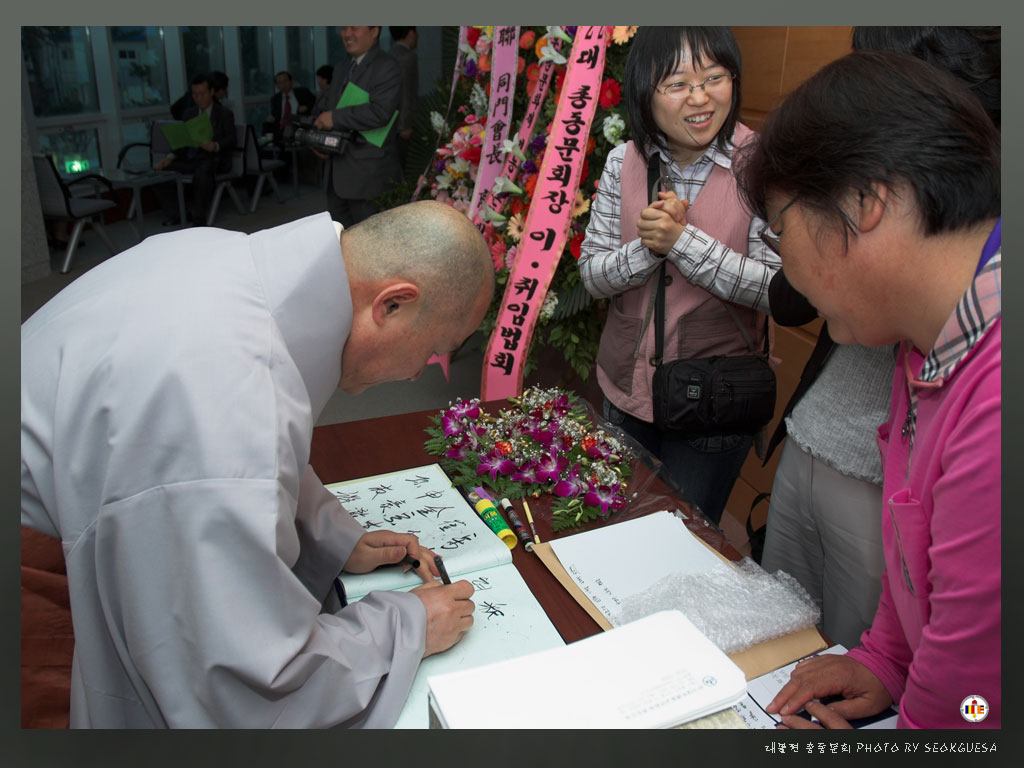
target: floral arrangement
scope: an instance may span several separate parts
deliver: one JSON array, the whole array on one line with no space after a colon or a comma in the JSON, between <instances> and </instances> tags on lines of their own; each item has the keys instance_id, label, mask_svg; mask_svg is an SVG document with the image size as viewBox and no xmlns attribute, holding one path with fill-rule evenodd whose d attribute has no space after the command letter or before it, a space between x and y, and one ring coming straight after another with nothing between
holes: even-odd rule
<instances>
[{"instance_id":1,"label":"floral arrangement","mask_svg":"<svg viewBox=\"0 0 1024 768\"><path fill-rule=\"evenodd\" d=\"M592 372L603 322L604 302L593 300L582 286L576 264L589 218L589 212L608 151L629 138L621 85L630 43L638 27L608 27L605 71L588 142L566 246L539 318L524 373L528 374L535 368L537 346L554 347L584 382ZM521 27L511 138L504 147L521 158L519 174L514 183L500 183L499 210L488 213L484 236L490 249L496 273L495 300L480 329L488 336L493 329L505 284L515 260L546 148L547 138L566 72L566 61L576 27ZM436 135L438 148L424 177L420 196L442 201L465 213L469 208L484 142L491 66L491 46L494 27L469 27L461 50L465 56L457 85L454 114L446 116L435 110L430 113L430 124ZM538 81L541 63L548 60L555 62L555 75L534 132L521 152L514 138ZM449 82L438 84L444 92L443 103L447 103ZM551 43L556 37L563 40L560 54Z\"/></svg>"},{"instance_id":2,"label":"floral arrangement","mask_svg":"<svg viewBox=\"0 0 1024 768\"><path fill-rule=\"evenodd\" d=\"M542 492L558 497L553 509L552 528L556 530L573 527L623 509L634 456L623 442L603 429L594 427L584 405L575 395L556 389L527 389L520 398L509 399L515 406L501 411L495 417L481 410L479 399L458 400L431 420L434 426L427 428L426 450L437 457L456 485L466 487L487 484L499 498L539 497Z\"/></svg>"}]
</instances>

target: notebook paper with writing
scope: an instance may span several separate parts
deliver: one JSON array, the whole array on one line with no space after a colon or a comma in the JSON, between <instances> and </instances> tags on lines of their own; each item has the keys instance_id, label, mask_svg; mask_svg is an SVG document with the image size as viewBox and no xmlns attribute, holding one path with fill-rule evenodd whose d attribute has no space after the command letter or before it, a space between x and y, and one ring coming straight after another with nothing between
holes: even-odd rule
<instances>
[{"instance_id":1,"label":"notebook paper with writing","mask_svg":"<svg viewBox=\"0 0 1024 768\"><path fill-rule=\"evenodd\" d=\"M416 535L421 545L442 556L446 569L452 579L481 570L513 562L511 551L489 528L454 486L439 464L428 465L326 486L339 500L352 517L367 530L392 530ZM398 565L379 569L367 574L340 574L348 597L354 600L372 590L387 590L415 586L423 582L414 572L404 573Z\"/></svg>"},{"instance_id":2,"label":"notebook paper with writing","mask_svg":"<svg viewBox=\"0 0 1024 768\"><path fill-rule=\"evenodd\" d=\"M427 677L431 675L485 664L565 644L513 564L511 552L468 504L438 464L434 464L326 486L367 530L386 529L415 534L421 543L443 557L451 580L467 579L474 586L474 624L452 648L423 660L395 728L428 728ZM362 575L340 574L351 602L374 590L408 590L423 583L415 573L403 573L399 565Z\"/></svg>"},{"instance_id":3,"label":"notebook paper with writing","mask_svg":"<svg viewBox=\"0 0 1024 768\"><path fill-rule=\"evenodd\" d=\"M444 728L495 728L494 712L513 712L516 728L670 728L731 707L743 698L747 686L743 671L705 637L681 612L674 610L660 612L571 644L481 667L428 677L431 711ZM519 678L528 673L530 685L502 686L499 681Z\"/></svg>"}]
</instances>

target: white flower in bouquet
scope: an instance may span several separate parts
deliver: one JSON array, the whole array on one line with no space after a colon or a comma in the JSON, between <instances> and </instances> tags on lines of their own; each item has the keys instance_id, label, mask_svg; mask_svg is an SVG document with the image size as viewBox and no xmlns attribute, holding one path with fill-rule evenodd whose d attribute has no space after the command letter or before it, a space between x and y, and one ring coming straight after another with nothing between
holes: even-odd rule
<instances>
[{"instance_id":1,"label":"white flower in bouquet","mask_svg":"<svg viewBox=\"0 0 1024 768\"><path fill-rule=\"evenodd\" d=\"M488 102L486 94L484 90L479 83L474 82L469 98L471 107L474 113L478 115L487 115L487 110Z\"/></svg>"},{"instance_id":2,"label":"white flower in bouquet","mask_svg":"<svg viewBox=\"0 0 1024 768\"><path fill-rule=\"evenodd\" d=\"M602 131L605 138L611 143L616 146L624 143L623 134L625 128L625 124L622 118L617 113L612 113L605 118L602 124Z\"/></svg>"},{"instance_id":3,"label":"white flower in bouquet","mask_svg":"<svg viewBox=\"0 0 1024 768\"><path fill-rule=\"evenodd\" d=\"M550 291L546 295L539 314L539 318L540 322L545 322L551 318L558 304L558 296L554 291Z\"/></svg>"},{"instance_id":4,"label":"white flower in bouquet","mask_svg":"<svg viewBox=\"0 0 1024 768\"><path fill-rule=\"evenodd\" d=\"M438 111L430 111L430 120L433 130L439 135L447 135L447 126L444 117Z\"/></svg>"}]
</instances>

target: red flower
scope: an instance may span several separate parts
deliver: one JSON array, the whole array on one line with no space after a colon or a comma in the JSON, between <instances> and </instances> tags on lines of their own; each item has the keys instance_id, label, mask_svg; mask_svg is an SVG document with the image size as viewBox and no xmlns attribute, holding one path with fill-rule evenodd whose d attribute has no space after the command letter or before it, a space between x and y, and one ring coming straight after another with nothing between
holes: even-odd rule
<instances>
[{"instance_id":1,"label":"red flower","mask_svg":"<svg viewBox=\"0 0 1024 768\"><path fill-rule=\"evenodd\" d=\"M518 56L517 61L517 74L522 74L525 68L525 60L522 56Z\"/></svg>"},{"instance_id":2,"label":"red flower","mask_svg":"<svg viewBox=\"0 0 1024 768\"><path fill-rule=\"evenodd\" d=\"M509 211L511 217L522 212L526 209L526 203L522 196L515 196L511 198L509 205Z\"/></svg>"},{"instance_id":3,"label":"red flower","mask_svg":"<svg viewBox=\"0 0 1024 768\"><path fill-rule=\"evenodd\" d=\"M580 259L580 250L581 244L584 239L584 233L577 233L570 241L569 246L571 252L575 260Z\"/></svg>"},{"instance_id":4,"label":"red flower","mask_svg":"<svg viewBox=\"0 0 1024 768\"><path fill-rule=\"evenodd\" d=\"M531 199L533 197L538 178L538 174L534 173L530 177L526 179L523 186L526 196Z\"/></svg>"},{"instance_id":5,"label":"red flower","mask_svg":"<svg viewBox=\"0 0 1024 768\"><path fill-rule=\"evenodd\" d=\"M533 46L536 39L536 33L531 30L526 30L521 36L518 43L520 49L524 50L528 50Z\"/></svg>"},{"instance_id":6,"label":"red flower","mask_svg":"<svg viewBox=\"0 0 1024 768\"><path fill-rule=\"evenodd\" d=\"M471 164L478 164L480 160L482 152L482 148L479 146L469 146L459 153L459 157L464 159Z\"/></svg>"},{"instance_id":7,"label":"red flower","mask_svg":"<svg viewBox=\"0 0 1024 768\"><path fill-rule=\"evenodd\" d=\"M621 88L618 82L611 78L603 80L600 88L599 105L604 109L610 109L621 102Z\"/></svg>"},{"instance_id":8,"label":"red flower","mask_svg":"<svg viewBox=\"0 0 1024 768\"><path fill-rule=\"evenodd\" d=\"M526 76L529 81L535 81L539 78L539 74L540 66L535 61L526 67Z\"/></svg>"},{"instance_id":9,"label":"red flower","mask_svg":"<svg viewBox=\"0 0 1024 768\"><path fill-rule=\"evenodd\" d=\"M470 27L467 31L467 44L474 49L482 31L476 27ZM610 38L610 31L609 36Z\"/></svg>"}]
</instances>

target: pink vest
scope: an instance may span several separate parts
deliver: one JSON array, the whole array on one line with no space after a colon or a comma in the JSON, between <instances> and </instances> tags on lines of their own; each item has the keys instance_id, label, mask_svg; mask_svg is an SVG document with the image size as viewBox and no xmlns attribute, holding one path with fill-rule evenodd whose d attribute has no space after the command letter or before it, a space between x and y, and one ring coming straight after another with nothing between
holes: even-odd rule
<instances>
[{"instance_id":1,"label":"pink vest","mask_svg":"<svg viewBox=\"0 0 1024 768\"><path fill-rule=\"evenodd\" d=\"M614 296L610 303L597 357L597 377L603 393L619 409L645 421L652 422L651 383L654 369L650 362L655 350L652 294L656 280L652 279L645 284ZM749 349L724 303L703 288L689 283L669 260L666 264L666 322L663 355L665 361L702 358L719 355L736 356L750 354ZM687 222L746 257L751 214L742 206L733 172L715 164L705 185L687 212ZM621 204L621 236L623 244L637 238L636 224L642 209L649 205L646 163L631 141L627 147L620 178ZM730 304L737 318L742 323L759 351L763 348L765 317L761 312L736 304ZM751 130L737 122L733 142L737 147L754 137ZM652 310L645 324L649 306Z\"/></svg>"}]
</instances>

